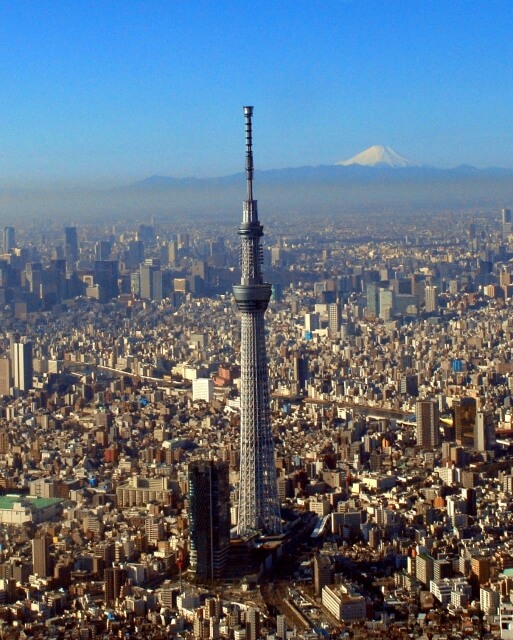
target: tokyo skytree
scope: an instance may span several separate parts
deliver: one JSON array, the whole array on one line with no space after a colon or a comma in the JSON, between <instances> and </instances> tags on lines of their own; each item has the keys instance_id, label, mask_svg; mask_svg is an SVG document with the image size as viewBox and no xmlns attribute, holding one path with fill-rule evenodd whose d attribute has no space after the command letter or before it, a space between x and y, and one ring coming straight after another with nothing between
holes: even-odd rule
<instances>
[{"instance_id":1,"label":"tokyo skytree","mask_svg":"<svg viewBox=\"0 0 513 640\"><path fill-rule=\"evenodd\" d=\"M274 454L274 446L271 428L269 387L264 325L264 317L271 295L271 285L263 281L262 271L263 253L260 240L263 235L263 228L258 219L257 203L253 198L252 106L244 106L246 146L246 170L247 198L243 204L243 218L238 230L241 240L241 283L233 287L235 299L241 315L241 390L240 482L239 489L238 533L242 537L259 531L268 534L281 534L282 530Z\"/></svg>"}]
</instances>

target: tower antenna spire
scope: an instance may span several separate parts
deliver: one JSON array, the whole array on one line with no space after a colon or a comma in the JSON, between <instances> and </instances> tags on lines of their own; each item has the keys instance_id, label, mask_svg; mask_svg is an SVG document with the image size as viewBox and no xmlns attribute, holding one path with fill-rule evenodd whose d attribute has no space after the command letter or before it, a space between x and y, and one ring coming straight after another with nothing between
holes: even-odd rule
<instances>
[{"instance_id":1,"label":"tower antenna spire","mask_svg":"<svg viewBox=\"0 0 513 640\"><path fill-rule=\"evenodd\" d=\"M245 125L246 147L246 171L247 193L248 202L253 200L253 173L254 169L253 164L252 135L252 126L253 106L244 106Z\"/></svg>"}]
</instances>

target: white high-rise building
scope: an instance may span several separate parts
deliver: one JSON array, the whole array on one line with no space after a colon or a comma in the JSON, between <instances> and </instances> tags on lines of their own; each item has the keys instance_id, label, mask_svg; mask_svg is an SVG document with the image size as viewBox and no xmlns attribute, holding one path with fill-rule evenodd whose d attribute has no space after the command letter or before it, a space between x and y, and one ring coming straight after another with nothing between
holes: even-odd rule
<instances>
[{"instance_id":1,"label":"white high-rise building","mask_svg":"<svg viewBox=\"0 0 513 640\"><path fill-rule=\"evenodd\" d=\"M197 378L192 381L193 401L204 401L208 403L212 402L214 398L214 384L212 379L208 378Z\"/></svg>"},{"instance_id":2,"label":"white high-rise building","mask_svg":"<svg viewBox=\"0 0 513 640\"><path fill-rule=\"evenodd\" d=\"M15 389L26 392L33 387L33 373L32 344L29 342L13 342L11 358L12 363L13 385Z\"/></svg>"}]
</instances>

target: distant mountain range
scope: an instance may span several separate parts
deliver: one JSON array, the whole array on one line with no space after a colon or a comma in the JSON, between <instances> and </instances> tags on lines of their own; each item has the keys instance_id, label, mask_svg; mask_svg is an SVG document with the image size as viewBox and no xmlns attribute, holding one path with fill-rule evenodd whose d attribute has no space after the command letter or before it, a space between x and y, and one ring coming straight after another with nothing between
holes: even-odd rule
<instances>
[{"instance_id":1,"label":"distant mountain range","mask_svg":"<svg viewBox=\"0 0 513 640\"><path fill-rule=\"evenodd\" d=\"M255 171L255 195L260 201L263 221L266 217L341 216L350 213L410 214L452 210L494 210L513 206L513 170L494 167L480 169L467 165L446 169L416 165L389 147L375 146L337 164ZM39 216L76 217L103 220L106 216L126 219L152 216L189 219L193 216L206 216L209 220L222 219L236 220L240 215L242 201L245 196L245 172L210 178L183 178L155 175L125 186L107 190L96 189L58 190L0 190L0 222L5 225L24 217L35 218Z\"/></svg>"},{"instance_id":2,"label":"distant mountain range","mask_svg":"<svg viewBox=\"0 0 513 640\"><path fill-rule=\"evenodd\" d=\"M415 164L388 147L375 146L341 163L330 165L308 166L255 171L255 194L270 215L341 215L347 212L367 211L428 212L432 210L500 208L513 205L513 169L492 167L481 169L467 165L446 169ZM238 209L245 194L244 184L245 174L241 172L231 175L209 178L180 178L155 175L127 186L121 190L127 198L135 198L163 206L166 201L176 210L198 213L223 212L227 215L238 215Z\"/></svg>"},{"instance_id":3,"label":"distant mountain range","mask_svg":"<svg viewBox=\"0 0 513 640\"><path fill-rule=\"evenodd\" d=\"M383 155L363 152L348 160L332 165L304 166L278 169L255 170L255 182L260 184L315 183L336 183L387 182L452 180L456 178L484 178L513 176L513 169L494 167L480 169L472 166L463 164L453 168L447 169L415 164L386 147L371 147L368 151L372 149L384 149ZM244 171L231 175L207 178L186 177L182 178L157 175L151 176L121 188L124 189L148 190L172 188L201 188L243 183L245 179Z\"/></svg>"}]
</instances>

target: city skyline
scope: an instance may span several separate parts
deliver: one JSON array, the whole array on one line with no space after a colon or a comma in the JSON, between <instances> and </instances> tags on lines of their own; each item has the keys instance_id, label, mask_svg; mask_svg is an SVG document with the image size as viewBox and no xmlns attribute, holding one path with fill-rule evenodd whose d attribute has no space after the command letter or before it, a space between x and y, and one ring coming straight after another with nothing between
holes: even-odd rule
<instances>
[{"instance_id":1,"label":"city skyline","mask_svg":"<svg viewBox=\"0 0 513 640\"><path fill-rule=\"evenodd\" d=\"M510 34L513 20L505 1L467 3L460 1L437 7L389 3L328 0L311 3L261 3L250 15L232 2L162 3L136 5L70 2L64 11L50 3L3 5L0 31L4 62L0 75L5 97L0 108L0 169L3 188L36 184L121 184L155 174L178 176L218 176L238 172L240 135L234 124L240 104L257 104L261 114L259 158L262 169L304 165L335 164L375 144L389 145L417 163L444 167L462 164L511 167L512 117L507 107L513 91Z\"/></svg>"}]
</instances>

